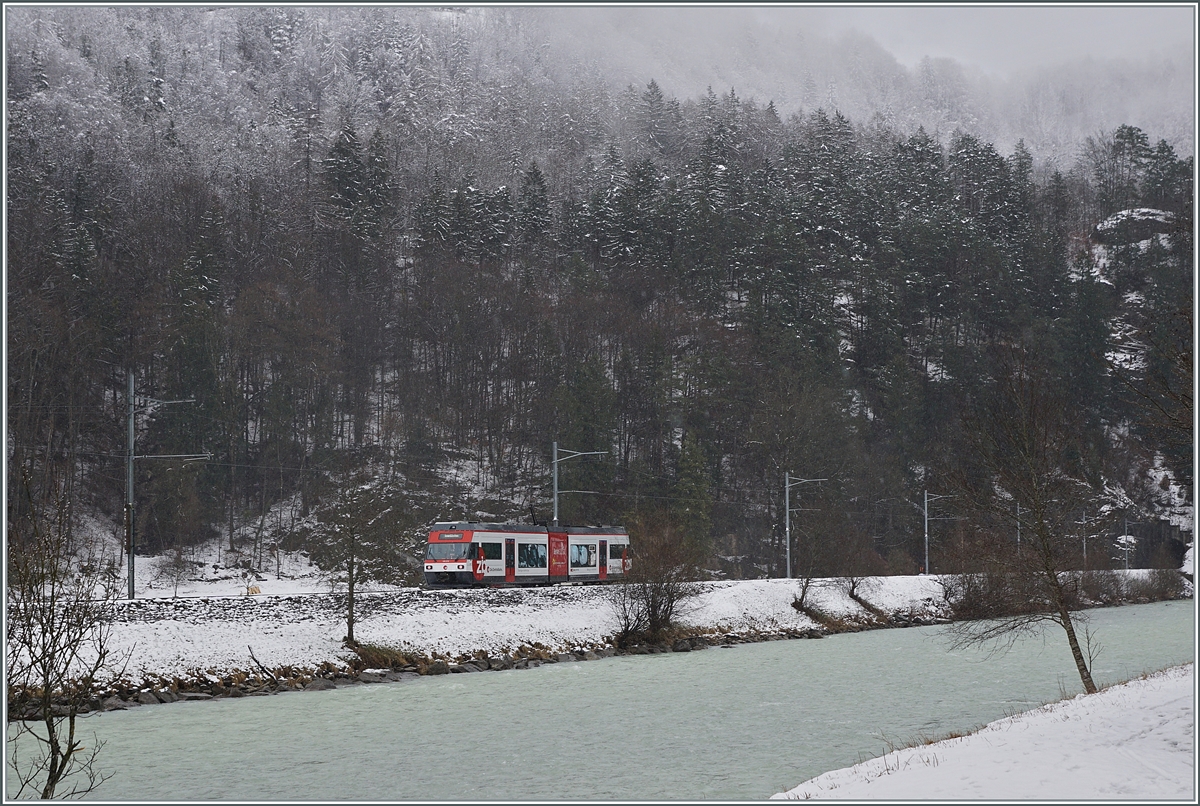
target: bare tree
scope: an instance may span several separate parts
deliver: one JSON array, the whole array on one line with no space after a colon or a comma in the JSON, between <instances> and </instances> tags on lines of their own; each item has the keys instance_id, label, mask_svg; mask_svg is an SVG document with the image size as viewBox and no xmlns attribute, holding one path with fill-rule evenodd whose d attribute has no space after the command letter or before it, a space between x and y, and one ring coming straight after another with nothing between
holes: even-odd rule
<instances>
[{"instance_id":1,"label":"bare tree","mask_svg":"<svg viewBox=\"0 0 1200 806\"><path fill-rule=\"evenodd\" d=\"M90 748L85 747L79 735L79 717L87 711L99 676L112 668L114 658L110 645L111 621L119 587L104 571L105 557L94 554L77 559L67 544L69 509L65 495L59 493L49 508L39 510L28 496L28 516L8 522L7 627L8 766L19 798L34 793L43 798L80 796L92 791L107 778L95 766L102 743L93 737ZM21 486L29 491L27 478Z\"/></svg>"},{"instance_id":2,"label":"bare tree","mask_svg":"<svg viewBox=\"0 0 1200 806\"><path fill-rule=\"evenodd\" d=\"M886 623L888 618L887 613L864 597L878 586L880 580L875 576L864 576L859 573L852 573L838 579L838 586L847 596L862 607L876 619Z\"/></svg>"},{"instance_id":3,"label":"bare tree","mask_svg":"<svg viewBox=\"0 0 1200 806\"><path fill-rule=\"evenodd\" d=\"M1086 453L1080 425L1059 394L1047 373L1022 348L1016 348L1002 361L991 399L977 409L967 429L978 467L959 476L963 499L976 527L993 539L981 541L986 574L959 575L951 581L950 597L980 592L979 585L990 586L1007 604L994 620L957 622L957 643L1009 645L1023 635L1041 632L1046 623L1058 624L1064 632L1083 685L1088 694L1097 691L1090 672L1092 641L1085 629L1083 644L1076 628L1080 598L1078 590L1079 575L1073 573L1081 544L1080 512L1095 507L1096 496L1086 478L1082 458ZM1012 539L1020 527L1020 552Z\"/></svg>"},{"instance_id":4,"label":"bare tree","mask_svg":"<svg viewBox=\"0 0 1200 806\"><path fill-rule=\"evenodd\" d=\"M631 570L609 593L610 604L619 622L617 641L621 644L640 639L656 641L676 625L677 618L685 611L687 604L702 592L697 581L699 555L691 542L684 539L672 526L668 517L638 518L630 527L633 558Z\"/></svg>"},{"instance_id":5,"label":"bare tree","mask_svg":"<svg viewBox=\"0 0 1200 806\"><path fill-rule=\"evenodd\" d=\"M356 594L361 583L389 579L394 574L397 561L395 540L388 517L393 515L394 506L385 506L385 501L380 500L376 483L363 474L353 474L339 489L335 500L318 515L324 540L315 545L314 555L325 568L331 588L335 591L345 588L346 594L346 634L343 639L347 646L355 645Z\"/></svg>"},{"instance_id":6,"label":"bare tree","mask_svg":"<svg viewBox=\"0 0 1200 806\"><path fill-rule=\"evenodd\" d=\"M164 556L160 559L155 572L155 580L171 587L173 592L173 596L178 596L178 586L196 572L198 564L188 557L182 544L177 541L175 546L167 551Z\"/></svg>"}]
</instances>

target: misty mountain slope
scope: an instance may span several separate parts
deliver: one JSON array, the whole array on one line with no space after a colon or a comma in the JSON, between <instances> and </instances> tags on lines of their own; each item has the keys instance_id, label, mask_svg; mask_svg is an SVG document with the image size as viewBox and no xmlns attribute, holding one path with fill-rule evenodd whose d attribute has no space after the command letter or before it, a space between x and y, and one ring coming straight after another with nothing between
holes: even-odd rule
<instances>
[{"instance_id":1,"label":"misty mountain slope","mask_svg":"<svg viewBox=\"0 0 1200 806\"><path fill-rule=\"evenodd\" d=\"M586 50L560 59L550 23L525 9L28 7L8 10L8 452L10 521L29 531L59 509L118 525L124 517L128 377L134 377L136 455L211 454L205 463L135 462L135 534L147 552L175 551L223 536L235 542L313 541L316 551L351 513L372 530L384 570L404 570L389 534L417 535L429 517L546 517L550 447L607 453L561 466L564 522L668 523L704 557L740 557L729 573L777 572L784 557L783 474L828 480L806 488L793 538L816 569L912 572L923 547L918 499L973 474L970 419L1015 351L1026 351L1077 423L1073 452L1095 510L1146 522L1142 563L1172 562L1177 540L1147 484L1190 486L1190 326L1193 163L1156 132L1128 125L1089 134L1061 171L967 131L919 130L821 108L790 115L739 88L676 94L649 79L618 86ZM1176 223L1152 249L1110 248L1100 272L1095 225L1117 212L1144 207L1164 211ZM879 81L849 83L881 103L915 90L891 57L863 37L828 53ZM951 63L929 62L922 85L949 122L983 118L969 77ZM751 51L785 46L788 34L755 30L731 52L711 44L716 63L771 75ZM968 567L977 533L956 520L937 538L938 566ZM1131 375L1107 359L1115 333L1134 351ZM456 484L450 468L470 463L478 492Z\"/></svg>"},{"instance_id":2,"label":"misty mountain slope","mask_svg":"<svg viewBox=\"0 0 1200 806\"><path fill-rule=\"evenodd\" d=\"M691 98L711 87L718 92L735 91L762 104L772 100L783 115L822 107L836 110L863 122L877 114L902 131L911 132L920 126L945 138L958 126L1007 150L1022 138L1038 160L1070 163L1082 138L1126 123L1159 133L1183 155L1191 154L1195 117L1192 55L1187 49L1142 60L1090 58L1019 70L1009 77L991 76L944 58L927 58L909 69L869 36L853 31L834 36L805 29L805 18L783 10L712 8L690 9L687 14L668 8L527 9L521 23L537 31L537 40L560 60L593 63L608 77L610 90L655 80L670 94Z\"/></svg>"}]
</instances>

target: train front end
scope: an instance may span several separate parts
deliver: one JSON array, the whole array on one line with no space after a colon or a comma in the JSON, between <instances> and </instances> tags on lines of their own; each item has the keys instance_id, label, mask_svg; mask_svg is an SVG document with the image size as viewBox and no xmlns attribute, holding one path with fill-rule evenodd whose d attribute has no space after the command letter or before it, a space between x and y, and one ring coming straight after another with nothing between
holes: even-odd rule
<instances>
[{"instance_id":1,"label":"train front end","mask_svg":"<svg viewBox=\"0 0 1200 806\"><path fill-rule=\"evenodd\" d=\"M440 528L443 524L439 524L430 532L424 559L424 574L427 585L432 588L460 588L479 584L483 577L483 562L473 541L471 531L458 528Z\"/></svg>"}]
</instances>

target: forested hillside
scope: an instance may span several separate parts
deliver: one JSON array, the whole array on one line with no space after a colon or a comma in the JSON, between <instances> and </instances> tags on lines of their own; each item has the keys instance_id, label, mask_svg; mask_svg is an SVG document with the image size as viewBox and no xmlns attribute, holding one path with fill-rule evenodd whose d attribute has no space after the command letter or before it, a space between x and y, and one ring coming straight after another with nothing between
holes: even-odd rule
<instances>
[{"instance_id":1,"label":"forested hillside","mask_svg":"<svg viewBox=\"0 0 1200 806\"><path fill-rule=\"evenodd\" d=\"M434 519L549 518L551 446L609 454L561 464L561 505L565 523L668 522L726 575L778 574L783 557L783 474L828 481L793 489L793 533L814 541L819 571L914 572L920 560L922 491L945 492L970 458L969 412L1007 356L1020 347L1048 372L1065 408L1084 414L1081 465L1111 514L1145 522L1190 502L1191 464L1192 158L1180 159L1160 134L1125 125L1081 142L1073 169L1050 172L1020 143L1010 154L961 131L945 138L844 117L831 106L782 117L768 98L740 97L728 87L675 99L650 77L615 95L587 65L544 64L510 18L416 8L87 7L7 9L7 497L10 541L36 512L61 507L119 539L125 490L127 374L141 397L196 402L152 407L137 418L137 455L212 453L210 461L138 460L135 480L138 545L151 553L219 537L231 544L306 546L319 560L337 516L357 518L377 578L403 578L422 526ZM969 568L969 523L939 524L939 566Z\"/></svg>"}]
</instances>

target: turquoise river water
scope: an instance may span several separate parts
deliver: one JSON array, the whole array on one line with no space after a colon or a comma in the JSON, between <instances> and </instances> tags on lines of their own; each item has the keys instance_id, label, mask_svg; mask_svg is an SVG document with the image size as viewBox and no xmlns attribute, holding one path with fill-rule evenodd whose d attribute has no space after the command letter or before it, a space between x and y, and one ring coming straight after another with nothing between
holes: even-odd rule
<instances>
[{"instance_id":1,"label":"turquoise river water","mask_svg":"<svg viewBox=\"0 0 1200 806\"><path fill-rule=\"evenodd\" d=\"M104 743L98 764L112 776L90 797L106 800L354 800L763 799L821 773L886 752L888 744L964 731L1082 690L1062 632L1051 624L1043 639L1026 640L999 657L977 650L951 650L945 626L872 631L813 640L780 641L687 653L620 657L513 671L429 677L403 683L354 686L331 691L174 704L99 714L83 720L85 736L94 731ZM1102 686L1195 658L1194 605L1190 600L1088 611L1091 629L1103 647L1093 670Z\"/></svg>"}]
</instances>

